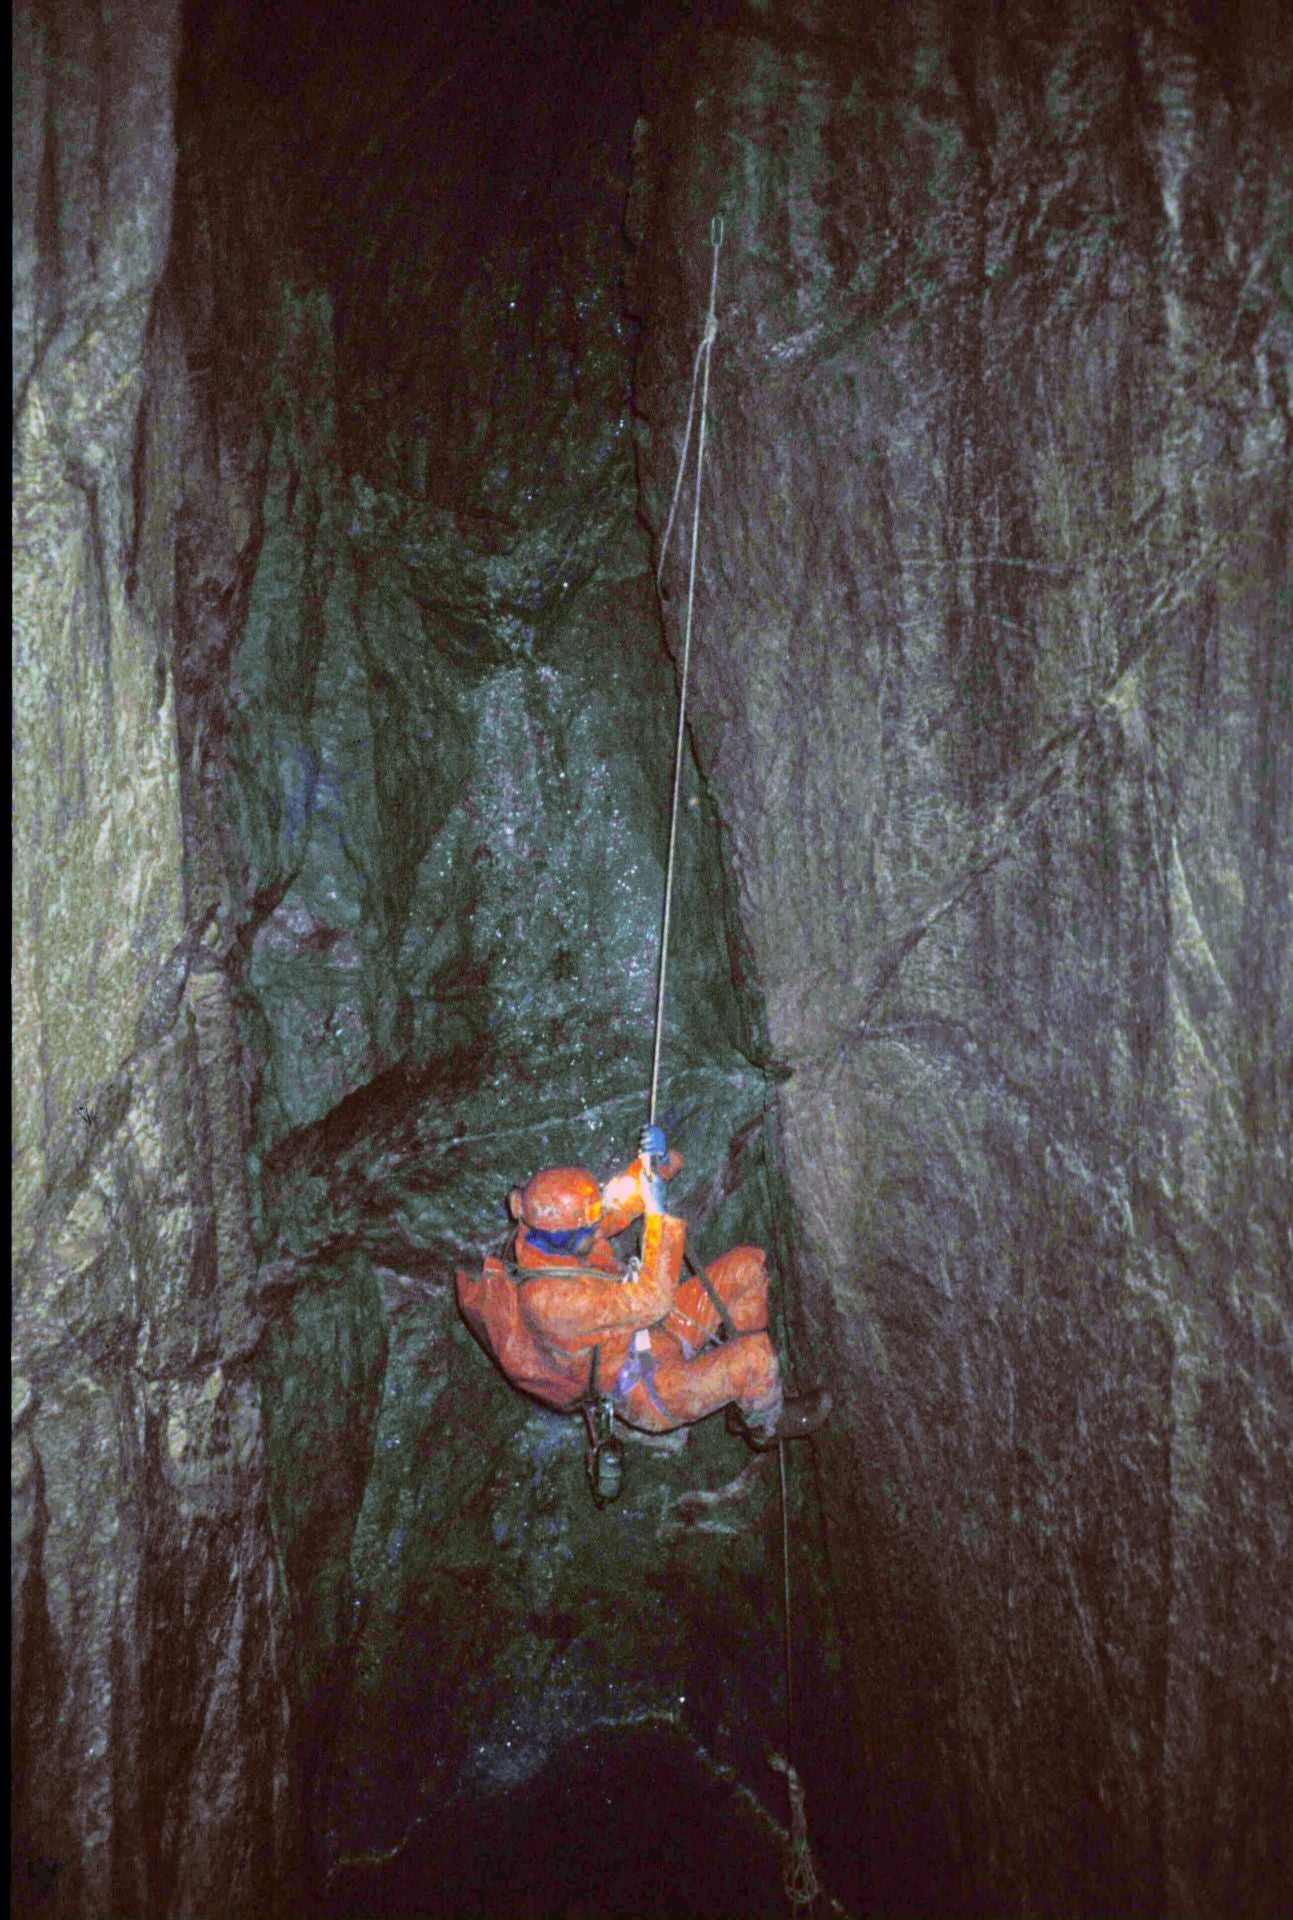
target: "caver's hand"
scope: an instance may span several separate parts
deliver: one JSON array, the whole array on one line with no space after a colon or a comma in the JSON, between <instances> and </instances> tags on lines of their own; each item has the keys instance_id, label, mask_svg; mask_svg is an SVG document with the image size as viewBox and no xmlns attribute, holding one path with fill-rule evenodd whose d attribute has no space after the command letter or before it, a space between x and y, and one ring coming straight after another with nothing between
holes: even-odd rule
<instances>
[{"instance_id":1,"label":"caver's hand","mask_svg":"<svg viewBox=\"0 0 1293 1920\"><path fill-rule=\"evenodd\" d=\"M648 1216L662 1214L665 1210L665 1181L664 1164L668 1155L667 1135L662 1127L653 1123L643 1128L639 1137L638 1184L645 1212Z\"/></svg>"},{"instance_id":2,"label":"caver's hand","mask_svg":"<svg viewBox=\"0 0 1293 1920\"><path fill-rule=\"evenodd\" d=\"M638 1162L638 1185L645 1215L649 1217L663 1214L665 1210L665 1180L651 1159L644 1154Z\"/></svg>"}]
</instances>

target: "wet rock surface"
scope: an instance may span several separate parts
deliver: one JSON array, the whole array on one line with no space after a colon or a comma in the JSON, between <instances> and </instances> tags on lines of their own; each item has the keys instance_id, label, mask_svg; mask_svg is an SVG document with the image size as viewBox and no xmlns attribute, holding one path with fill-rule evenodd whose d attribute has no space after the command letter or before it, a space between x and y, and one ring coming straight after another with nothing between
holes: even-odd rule
<instances>
[{"instance_id":1,"label":"wet rock surface","mask_svg":"<svg viewBox=\"0 0 1293 1920\"><path fill-rule=\"evenodd\" d=\"M862 1802L879 1829L873 1900L890 1911L1268 1913L1288 1899L1290 1473L1289 1051L1291 780L1288 464L1287 141L1275 108L1288 34L1259 6L1209 29L1185 14L947 7L848 20L839 11L745 9L683 28L650 69L631 206L644 493L657 530L668 511L683 386L709 294L709 216L725 218L694 688L696 751L718 805L774 1053L791 1071L776 1097L804 1338L842 1403L819 1449L832 1479L828 1547L859 1700L885 1703L862 1727ZM947 1887L913 1887L912 1849L946 1858Z\"/></svg>"},{"instance_id":2,"label":"wet rock surface","mask_svg":"<svg viewBox=\"0 0 1293 1920\"><path fill-rule=\"evenodd\" d=\"M15 22L14 643L14 1173L11 1902L15 1912L67 1916L270 1911L297 1842L291 1782L286 1617L275 1577L260 1403L250 1365L265 1325L256 1312L232 1010L208 911L193 911L176 732L177 518L185 501L219 496L161 289L171 236L177 10L148 4L105 24L95 7L20 8Z\"/></svg>"},{"instance_id":3,"label":"wet rock surface","mask_svg":"<svg viewBox=\"0 0 1293 1920\"><path fill-rule=\"evenodd\" d=\"M305 1796L316 1884L331 1888L360 1860L389 1856L394 1888L444 1802L527 1792L579 1726L662 1721L757 1774L767 1806L781 1797L761 1753L778 1735L775 1518L767 1469L718 1425L684 1452L631 1444L626 1495L600 1514L585 1487L582 1429L512 1395L456 1318L452 1271L503 1244L507 1189L543 1164L623 1165L647 1102L677 691L660 639L629 431L631 335L620 290L636 46L621 35L600 46L551 15L534 59L493 40L429 39L422 56L448 63L437 103L452 141L389 142L390 99L371 89L371 50L327 59L300 85L302 139L283 121L280 151L251 158L296 184L309 255L277 305L261 553L231 671L224 840L237 868L247 1056L256 1063L251 1145L258 1247L275 1325L257 1360L300 1677ZM686 1204L703 1250L768 1235L758 1014L737 994L715 820L689 761L659 1111L688 1160ZM480 101L496 91L491 164L520 190L520 203L469 223L481 162ZM414 114L421 68L402 53L391 84ZM425 287L450 286L458 324L446 339ZM357 263L356 196L373 219ZM358 144L372 156L359 179L347 157Z\"/></svg>"},{"instance_id":4,"label":"wet rock surface","mask_svg":"<svg viewBox=\"0 0 1293 1920\"><path fill-rule=\"evenodd\" d=\"M91 5L20 12L15 119L16 962L13 1906L28 1914L720 1914L780 1912L785 1688L778 1469L711 1422L667 1444L629 1441L625 1496L599 1513L586 1491L581 1428L512 1394L455 1314L451 1274L502 1240L506 1189L544 1162L622 1162L645 1115L691 504L684 488L660 600L653 585L710 281L710 219L724 218L661 1112L689 1164L678 1189L699 1252L751 1238L773 1253L776 1334L798 1380L832 1385L836 1415L789 1463L795 1740L825 1904L860 1914L1271 1915L1289 1906L1293 1243L1288 1192L1293 746L1289 576L1288 23L1256 3L1211 26L1190 10L714 8L246 9L206 1L103 19Z\"/></svg>"}]
</instances>

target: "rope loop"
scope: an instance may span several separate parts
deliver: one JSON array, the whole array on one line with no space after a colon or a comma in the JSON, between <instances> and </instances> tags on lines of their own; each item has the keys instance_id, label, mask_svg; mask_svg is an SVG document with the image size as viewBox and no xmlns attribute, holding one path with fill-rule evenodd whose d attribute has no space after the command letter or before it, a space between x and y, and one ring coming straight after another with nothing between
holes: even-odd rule
<instances>
[{"instance_id":1,"label":"rope loop","mask_svg":"<svg viewBox=\"0 0 1293 1920\"><path fill-rule=\"evenodd\" d=\"M773 1753L768 1756L770 1766L786 1776L790 1805L790 1828L787 1836L783 1874L783 1885L795 1920L808 1913L821 1893L821 1886L816 1874L808 1839L806 1816L806 1792L793 1765L779 1753Z\"/></svg>"}]
</instances>

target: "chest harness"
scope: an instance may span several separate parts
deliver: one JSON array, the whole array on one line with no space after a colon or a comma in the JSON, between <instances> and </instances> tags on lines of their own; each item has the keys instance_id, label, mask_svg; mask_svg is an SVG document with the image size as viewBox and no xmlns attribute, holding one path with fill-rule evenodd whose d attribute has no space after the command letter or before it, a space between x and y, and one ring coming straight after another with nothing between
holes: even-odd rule
<instances>
[{"instance_id":1,"label":"chest harness","mask_svg":"<svg viewBox=\"0 0 1293 1920\"><path fill-rule=\"evenodd\" d=\"M655 1362L650 1343L650 1329L640 1329L633 1335L630 1351L610 1391L602 1378L602 1343L592 1347L588 1379L578 1405L587 1433L585 1466L595 1504L599 1510L619 1497L623 1482L623 1447L614 1430L616 1402L641 1382L657 1411L668 1418L668 1412L655 1393ZM708 1329L676 1306L669 1311L686 1321L701 1337L697 1345L679 1334L689 1359L713 1344L735 1337L736 1329L726 1306L704 1270L684 1251L684 1264L689 1274L699 1281L718 1317L717 1325ZM637 1255L617 1274L599 1266L566 1264L531 1268L517 1264L513 1239L503 1266L519 1289L534 1280L555 1276L627 1281L640 1270ZM543 1252L542 1236L531 1229L531 1245L538 1239Z\"/></svg>"}]
</instances>

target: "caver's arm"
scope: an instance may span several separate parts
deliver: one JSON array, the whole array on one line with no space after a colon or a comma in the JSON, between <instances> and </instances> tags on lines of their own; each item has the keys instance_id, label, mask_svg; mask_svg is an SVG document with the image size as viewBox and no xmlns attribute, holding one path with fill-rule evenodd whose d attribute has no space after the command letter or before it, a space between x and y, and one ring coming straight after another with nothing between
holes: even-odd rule
<instances>
[{"instance_id":1,"label":"caver's arm","mask_svg":"<svg viewBox=\"0 0 1293 1920\"><path fill-rule=\"evenodd\" d=\"M686 1238L686 1223L671 1214L655 1214L645 1220L640 1276L629 1280L596 1277L588 1268L567 1275L557 1268L525 1279L521 1306L531 1325L563 1342L583 1342L614 1332L650 1327L665 1316L673 1305L680 1278ZM643 1211L640 1197L635 1212Z\"/></svg>"},{"instance_id":2,"label":"caver's arm","mask_svg":"<svg viewBox=\"0 0 1293 1920\"><path fill-rule=\"evenodd\" d=\"M606 1182L602 1187L603 1213L598 1232L612 1238L622 1231L643 1212L642 1183L645 1173L644 1159L640 1155L623 1172ZM672 1180L684 1165L683 1155L671 1150L666 1157L655 1165L655 1172L666 1181Z\"/></svg>"}]
</instances>

